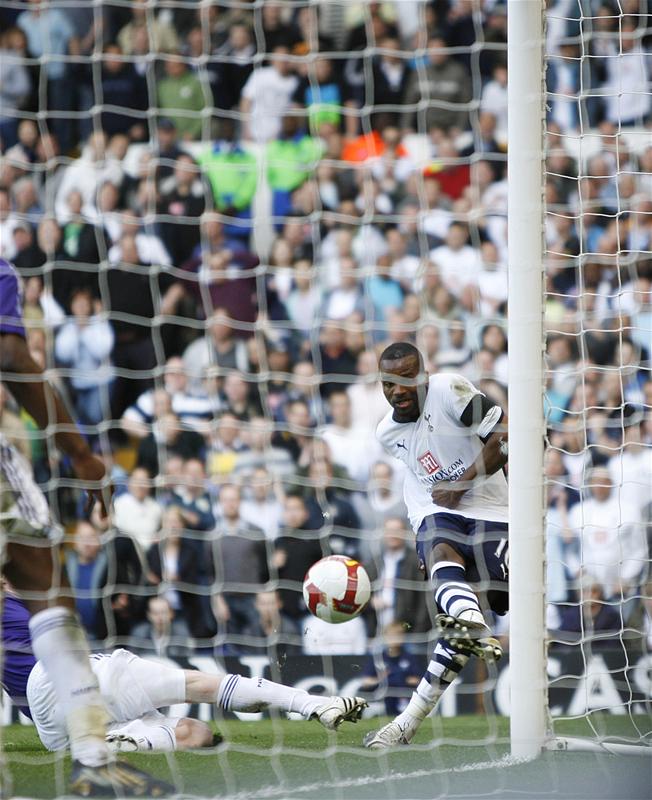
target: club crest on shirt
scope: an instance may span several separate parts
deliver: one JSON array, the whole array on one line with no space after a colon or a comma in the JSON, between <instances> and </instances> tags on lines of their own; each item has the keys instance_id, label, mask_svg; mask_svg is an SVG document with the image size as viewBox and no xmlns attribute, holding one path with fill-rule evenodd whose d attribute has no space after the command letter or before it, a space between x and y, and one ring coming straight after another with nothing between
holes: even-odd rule
<instances>
[{"instance_id":1,"label":"club crest on shirt","mask_svg":"<svg viewBox=\"0 0 652 800\"><path fill-rule=\"evenodd\" d=\"M431 475L441 469L441 466L436 460L430 451L426 451L425 453L418 457L418 461L426 472Z\"/></svg>"}]
</instances>

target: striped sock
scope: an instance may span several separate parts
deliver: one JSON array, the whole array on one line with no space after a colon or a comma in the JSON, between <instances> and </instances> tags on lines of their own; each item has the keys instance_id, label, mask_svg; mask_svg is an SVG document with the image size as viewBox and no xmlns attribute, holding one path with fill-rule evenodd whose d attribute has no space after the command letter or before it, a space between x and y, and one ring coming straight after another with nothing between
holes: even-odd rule
<instances>
[{"instance_id":1,"label":"striped sock","mask_svg":"<svg viewBox=\"0 0 652 800\"><path fill-rule=\"evenodd\" d=\"M434 588L434 594L436 605L443 613L456 618L462 618L469 622L475 622L481 624L486 624L479 605L477 597L466 580L465 568L453 562L442 561L432 566L431 577Z\"/></svg>"}]
</instances>

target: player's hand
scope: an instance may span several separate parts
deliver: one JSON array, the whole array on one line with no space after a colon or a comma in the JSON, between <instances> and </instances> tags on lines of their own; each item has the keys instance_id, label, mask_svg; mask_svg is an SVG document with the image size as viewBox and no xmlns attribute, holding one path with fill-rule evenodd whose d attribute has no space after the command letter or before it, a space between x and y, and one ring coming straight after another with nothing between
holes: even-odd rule
<instances>
[{"instance_id":1,"label":"player's hand","mask_svg":"<svg viewBox=\"0 0 652 800\"><path fill-rule=\"evenodd\" d=\"M84 487L88 497L86 508L86 515L88 516L96 503L98 504L100 519L108 518L110 502L111 489L100 485L105 476L106 471L104 463L96 456L89 452L83 455L72 457L71 462L73 471L76 477L84 481L92 482L97 485Z\"/></svg>"},{"instance_id":2,"label":"player's hand","mask_svg":"<svg viewBox=\"0 0 652 800\"><path fill-rule=\"evenodd\" d=\"M458 507L463 495L466 490L464 488L458 487L453 483L447 482L439 482L432 492L431 496L435 504L447 508L454 509Z\"/></svg>"}]
</instances>

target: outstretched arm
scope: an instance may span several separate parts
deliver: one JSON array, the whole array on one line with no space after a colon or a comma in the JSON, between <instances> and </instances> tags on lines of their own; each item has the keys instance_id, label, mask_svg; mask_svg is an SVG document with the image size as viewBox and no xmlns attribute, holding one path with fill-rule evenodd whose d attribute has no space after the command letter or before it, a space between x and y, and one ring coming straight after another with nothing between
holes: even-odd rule
<instances>
[{"instance_id":1,"label":"outstretched arm","mask_svg":"<svg viewBox=\"0 0 652 800\"><path fill-rule=\"evenodd\" d=\"M20 405L26 409L41 429L46 430L51 424L56 426L54 434L56 446L70 456L73 470L77 477L92 484L85 487L91 496L100 503L105 517L107 513L107 505L104 501L99 483L104 478L105 468L101 460L92 454L87 441L80 434L75 423L67 409L63 399L55 387L47 381L40 367L31 356L25 339L21 335L10 333L0 333L0 370L5 384Z\"/></svg>"}]
</instances>

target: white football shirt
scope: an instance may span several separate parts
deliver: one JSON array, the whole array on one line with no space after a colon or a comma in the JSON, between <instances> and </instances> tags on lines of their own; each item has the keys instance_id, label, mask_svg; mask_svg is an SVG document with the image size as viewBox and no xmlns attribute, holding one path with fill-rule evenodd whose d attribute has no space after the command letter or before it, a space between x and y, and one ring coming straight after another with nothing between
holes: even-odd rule
<instances>
[{"instance_id":1,"label":"white football shirt","mask_svg":"<svg viewBox=\"0 0 652 800\"><path fill-rule=\"evenodd\" d=\"M393 420L393 408L379 424L375 434L387 452L404 463L407 468L404 484L404 498L411 524L416 533L425 517L438 512L452 513L472 519L502 522L508 522L508 495L506 478L501 470L489 476L476 478L471 488L464 493L457 508L451 509L436 505L430 494L438 481L455 481L474 463L484 445L478 433L479 423L467 428L461 421L461 415L473 397L482 393L462 375L451 373L439 373L430 377L424 407L416 422L402 423Z\"/></svg>"}]
</instances>

